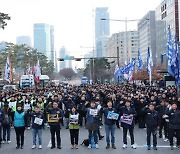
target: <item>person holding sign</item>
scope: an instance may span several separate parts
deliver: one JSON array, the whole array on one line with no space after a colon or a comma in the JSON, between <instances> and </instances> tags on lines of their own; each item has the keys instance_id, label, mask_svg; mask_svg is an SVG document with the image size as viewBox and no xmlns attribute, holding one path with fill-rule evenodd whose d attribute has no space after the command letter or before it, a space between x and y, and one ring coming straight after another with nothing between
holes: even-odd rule
<instances>
[{"instance_id":1,"label":"person holding sign","mask_svg":"<svg viewBox=\"0 0 180 154\"><path fill-rule=\"evenodd\" d=\"M78 149L78 145L79 133L79 127L80 129L79 120L79 113L77 111L75 105L73 108L72 106L71 113L69 115L69 128L70 132L71 144L72 145L71 149Z\"/></svg>"},{"instance_id":2,"label":"person holding sign","mask_svg":"<svg viewBox=\"0 0 180 154\"><path fill-rule=\"evenodd\" d=\"M34 109L34 113L31 114L32 120L32 128L33 144L32 149L35 149L36 147L36 138L38 135L39 143L39 149L42 149L42 130L44 123L44 116L40 111L39 107L37 105Z\"/></svg>"},{"instance_id":3,"label":"person holding sign","mask_svg":"<svg viewBox=\"0 0 180 154\"><path fill-rule=\"evenodd\" d=\"M97 135L99 127L100 120L99 111L96 107L96 105L94 101L91 101L90 105L90 109L89 107L87 111L86 124L86 128L88 129L89 133L89 143L92 143L91 142L92 137L94 137L95 147L96 149L100 148L98 146L98 135ZM91 147L92 149L91 144L89 144L88 148L90 149Z\"/></svg>"},{"instance_id":4,"label":"person holding sign","mask_svg":"<svg viewBox=\"0 0 180 154\"><path fill-rule=\"evenodd\" d=\"M103 109L105 124L106 140L107 144L106 149L109 149L110 147L110 133L111 135L111 140L112 148L115 149L116 149L115 142L115 124L117 119L118 121L119 113L118 115L116 111L112 106L112 102L110 99L107 103L107 108Z\"/></svg>"},{"instance_id":5,"label":"person holding sign","mask_svg":"<svg viewBox=\"0 0 180 154\"><path fill-rule=\"evenodd\" d=\"M58 103L56 102L50 103L52 102L50 102L46 109L47 109L48 117L48 122L50 126L51 138L51 142L52 144L51 149L54 149L55 147L55 135L56 133L57 143L57 148L60 149L61 149L61 144L60 129L61 129L60 124L63 118L63 112L62 110L58 108ZM49 107L51 104L53 108L51 109L49 109Z\"/></svg>"},{"instance_id":6,"label":"person holding sign","mask_svg":"<svg viewBox=\"0 0 180 154\"><path fill-rule=\"evenodd\" d=\"M136 112L134 108L130 106L132 105L131 104L130 101L126 100L125 105L126 106L122 106L120 109L121 119L121 125L123 128L123 140L124 146L123 144L123 149L126 149L127 147L127 132L129 129L129 132L131 140L131 148L136 149L136 145L133 143L135 143L134 140L134 119L136 115Z\"/></svg>"}]
</instances>

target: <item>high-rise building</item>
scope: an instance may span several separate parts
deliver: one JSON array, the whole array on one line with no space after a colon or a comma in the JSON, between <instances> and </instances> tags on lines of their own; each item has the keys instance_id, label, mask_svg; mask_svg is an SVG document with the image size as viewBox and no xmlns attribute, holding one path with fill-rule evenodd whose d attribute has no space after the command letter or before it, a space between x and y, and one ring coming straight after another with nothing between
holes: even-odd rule
<instances>
[{"instance_id":1,"label":"high-rise building","mask_svg":"<svg viewBox=\"0 0 180 154\"><path fill-rule=\"evenodd\" d=\"M19 45L26 45L30 47L31 47L31 37L29 36L18 36L16 39L16 44Z\"/></svg>"},{"instance_id":2,"label":"high-rise building","mask_svg":"<svg viewBox=\"0 0 180 154\"><path fill-rule=\"evenodd\" d=\"M53 63L55 64L55 57L54 44L54 26L51 25L50 28L50 44L51 48L50 53L51 57L50 55L51 58L50 58ZM54 64L54 66L55 66L55 65Z\"/></svg>"},{"instance_id":3,"label":"high-rise building","mask_svg":"<svg viewBox=\"0 0 180 154\"><path fill-rule=\"evenodd\" d=\"M156 34L156 28L155 15L155 11L149 11L138 23L138 34L139 38L138 49L140 50L142 59L144 63L146 62L148 47L150 47L152 53L152 57L154 66L156 65Z\"/></svg>"},{"instance_id":4,"label":"high-rise building","mask_svg":"<svg viewBox=\"0 0 180 154\"><path fill-rule=\"evenodd\" d=\"M178 6L178 1L180 0L162 0L160 4L156 9L156 32L157 30L156 37L156 43L157 61L160 65L161 63L161 55L165 54L166 52L167 35L167 31L169 25L170 27L173 38L175 34L177 38L179 41L179 16L178 11L179 13Z\"/></svg>"},{"instance_id":5,"label":"high-rise building","mask_svg":"<svg viewBox=\"0 0 180 154\"><path fill-rule=\"evenodd\" d=\"M66 49L65 47L62 47L59 52L59 58L65 58L67 54ZM60 61L58 65L59 65L58 70L59 71L62 69L66 68L66 64L65 61Z\"/></svg>"},{"instance_id":6,"label":"high-rise building","mask_svg":"<svg viewBox=\"0 0 180 154\"><path fill-rule=\"evenodd\" d=\"M110 32L110 26L109 22L108 18L109 20L109 15L108 8L106 7L98 7L97 9L96 7L95 18L95 31L96 47L96 55L94 56L101 57L105 56L105 46L108 36L109 38ZM108 19L106 20L100 20L102 19Z\"/></svg>"},{"instance_id":7,"label":"high-rise building","mask_svg":"<svg viewBox=\"0 0 180 154\"><path fill-rule=\"evenodd\" d=\"M119 61L120 67L123 67L125 64L126 63L133 58L137 58L138 48L138 32L136 31L129 31L125 32L121 32L113 34L108 40L106 44L106 56L109 57L119 57ZM114 66L115 67L118 63L117 58L108 59L109 62L115 61ZM127 35L127 40L126 38Z\"/></svg>"},{"instance_id":8,"label":"high-rise building","mask_svg":"<svg viewBox=\"0 0 180 154\"><path fill-rule=\"evenodd\" d=\"M47 56L50 61L51 59L51 41L50 30L50 26L48 24L42 23L36 23L38 24L34 24L34 48L38 50L38 51L43 53Z\"/></svg>"},{"instance_id":9,"label":"high-rise building","mask_svg":"<svg viewBox=\"0 0 180 154\"><path fill-rule=\"evenodd\" d=\"M1 42L0 43L0 52L4 52L8 44L7 42L3 41Z\"/></svg>"},{"instance_id":10,"label":"high-rise building","mask_svg":"<svg viewBox=\"0 0 180 154\"><path fill-rule=\"evenodd\" d=\"M65 68L72 68L72 64L71 60L68 60L70 56L70 55L67 51L65 47L64 46L60 49L59 54L59 58L63 58L66 60L58 62L58 71L59 71Z\"/></svg>"}]
</instances>

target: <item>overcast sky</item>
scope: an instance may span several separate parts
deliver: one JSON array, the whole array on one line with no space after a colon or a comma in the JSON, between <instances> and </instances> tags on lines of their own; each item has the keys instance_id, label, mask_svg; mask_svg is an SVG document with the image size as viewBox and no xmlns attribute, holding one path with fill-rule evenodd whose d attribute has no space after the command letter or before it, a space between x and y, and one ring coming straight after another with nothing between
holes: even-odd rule
<instances>
[{"instance_id":1,"label":"overcast sky","mask_svg":"<svg viewBox=\"0 0 180 154\"><path fill-rule=\"evenodd\" d=\"M70 51L70 54L77 57L84 55L90 49L80 48L80 46L89 47L93 47L93 29L94 31L93 23L93 11L97 7L109 7L110 19L125 19L127 16L127 19L139 19L143 17L148 11L153 10L159 5L161 0L0 0L0 12L7 13L11 16L11 20L8 21L8 25L4 30L0 29L0 41L16 42L16 37L22 35L30 35L33 43L33 23L45 23L49 24L54 25L55 29L55 47L56 51L59 51L60 47L65 46L68 51ZM110 21L110 30L111 34L121 31L125 31L125 24L120 22L116 22ZM136 23L128 23L128 30L136 30L137 28Z\"/></svg>"}]
</instances>

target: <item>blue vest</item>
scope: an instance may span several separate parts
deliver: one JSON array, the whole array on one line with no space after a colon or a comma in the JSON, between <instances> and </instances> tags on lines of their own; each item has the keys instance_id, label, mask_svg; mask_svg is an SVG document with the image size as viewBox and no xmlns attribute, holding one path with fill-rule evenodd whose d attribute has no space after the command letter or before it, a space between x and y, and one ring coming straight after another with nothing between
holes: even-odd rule
<instances>
[{"instance_id":1,"label":"blue vest","mask_svg":"<svg viewBox=\"0 0 180 154\"><path fill-rule=\"evenodd\" d=\"M14 126L17 127L21 127L25 126L25 122L24 118L25 114L24 112L20 113L20 114L16 111L14 115Z\"/></svg>"}]
</instances>

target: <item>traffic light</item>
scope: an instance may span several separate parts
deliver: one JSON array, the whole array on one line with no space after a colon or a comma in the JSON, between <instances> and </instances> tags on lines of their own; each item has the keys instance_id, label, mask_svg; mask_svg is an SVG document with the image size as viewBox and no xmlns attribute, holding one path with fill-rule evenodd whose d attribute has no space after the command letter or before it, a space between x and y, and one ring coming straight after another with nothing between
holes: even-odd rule
<instances>
[{"instance_id":1,"label":"traffic light","mask_svg":"<svg viewBox=\"0 0 180 154\"><path fill-rule=\"evenodd\" d=\"M75 58L75 61L81 61L81 58Z\"/></svg>"},{"instance_id":2,"label":"traffic light","mask_svg":"<svg viewBox=\"0 0 180 154\"><path fill-rule=\"evenodd\" d=\"M64 58L57 58L58 61L64 61Z\"/></svg>"}]
</instances>

